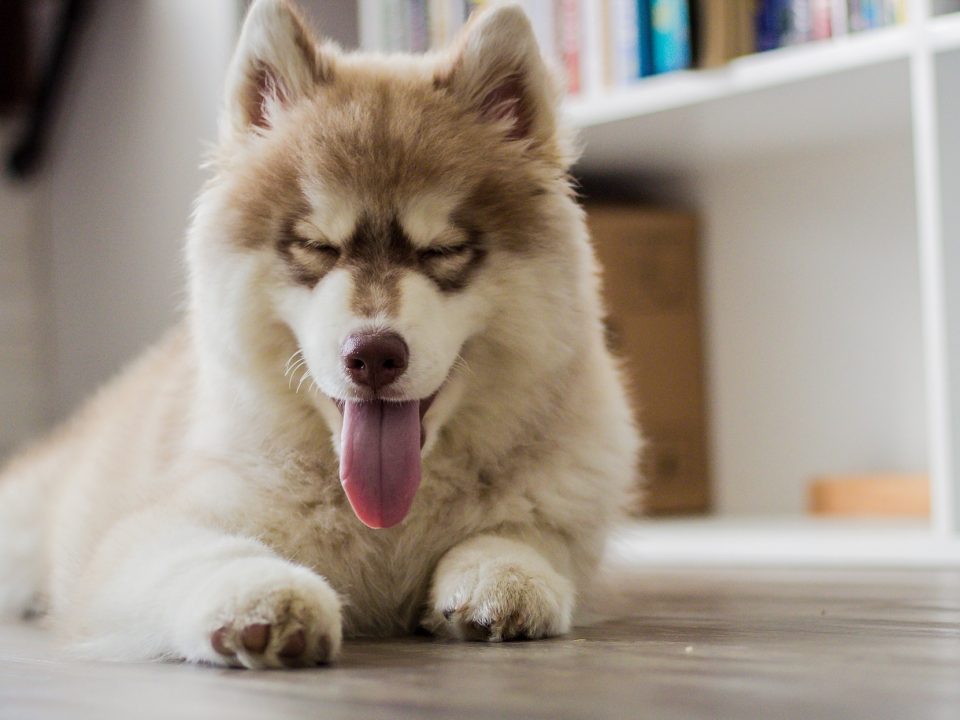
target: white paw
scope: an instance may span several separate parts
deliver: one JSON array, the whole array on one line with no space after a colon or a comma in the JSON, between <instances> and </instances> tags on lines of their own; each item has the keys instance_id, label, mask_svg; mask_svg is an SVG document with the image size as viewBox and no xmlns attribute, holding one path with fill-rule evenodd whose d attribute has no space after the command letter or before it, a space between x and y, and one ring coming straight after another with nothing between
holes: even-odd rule
<instances>
[{"instance_id":1,"label":"white paw","mask_svg":"<svg viewBox=\"0 0 960 720\"><path fill-rule=\"evenodd\" d=\"M495 642L513 639L535 639L563 634L569 631L574 600L572 582L555 571L543 557L530 547L514 541L501 538L478 538L462 548L454 548L441 562L436 571L431 599L431 615L424 624L435 632L467 640L486 640Z\"/></svg>"},{"instance_id":2,"label":"white paw","mask_svg":"<svg viewBox=\"0 0 960 720\"><path fill-rule=\"evenodd\" d=\"M221 574L202 591L207 602L201 603L209 608L204 617L187 619L182 628L192 636L188 641L193 649L187 652L187 659L253 669L309 666L331 662L339 653L342 636L340 600L325 580L311 571L276 560L246 560L233 563L230 573ZM191 612L188 606L183 613Z\"/></svg>"}]
</instances>

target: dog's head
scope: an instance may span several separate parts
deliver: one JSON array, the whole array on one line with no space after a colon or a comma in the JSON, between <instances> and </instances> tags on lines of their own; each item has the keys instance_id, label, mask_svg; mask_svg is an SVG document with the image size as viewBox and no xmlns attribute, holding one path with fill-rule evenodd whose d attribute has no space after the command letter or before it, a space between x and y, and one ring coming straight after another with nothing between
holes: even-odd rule
<instances>
[{"instance_id":1,"label":"dog's head","mask_svg":"<svg viewBox=\"0 0 960 720\"><path fill-rule=\"evenodd\" d=\"M231 370L276 380L275 392L306 395L338 435L342 481L358 517L372 527L390 527L406 515L419 481L421 448L455 407L471 340L499 319L512 317L513 339L546 328L573 285L558 278L570 262L570 226L580 222L565 179L570 160L556 126L554 89L526 18L516 6L480 14L448 52L420 57L347 55L316 41L294 10L283 0L257 0L249 12L230 72L214 178L201 201L189 248L194 309L205 335L222 358L232 358Z\"/></svg>"}]
</instances>

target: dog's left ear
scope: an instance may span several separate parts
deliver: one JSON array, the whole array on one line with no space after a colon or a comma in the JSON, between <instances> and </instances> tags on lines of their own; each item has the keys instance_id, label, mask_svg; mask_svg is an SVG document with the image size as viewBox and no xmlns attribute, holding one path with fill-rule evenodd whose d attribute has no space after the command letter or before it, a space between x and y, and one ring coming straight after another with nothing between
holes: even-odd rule
<instances>
[{"instance_id":1,"label":"dog's left ear","mask_svg":"<svg viewBox=\"0 0 960 720\"><path fill-rule=\"evenodd\" d=\"M437 75L435 83L438 87L446 87L462 98L465 103L488 121L506 121L507 135L510 139L527 139L545 144L556 134L556 107L558 99L553 80L544 63L529 21L519 6L509 5L478 13L465 28L455 48L452 63Z\"/></svg>"},{"instance_id":2,"label":"dog's left ear","mask_svg":"<svg viewBox=\"0 0 960 720\"><path fill-rule=\"evenodd\" d=\"M226 104L221 122L221 135L224 140L229 134L245 132L255 127L270 128L272 114L311 92L317 84L331 80L333 69L333 53L319 46L308 26L288 0L255 0L247 14L227 78Z\"/></svg>"}]
</instances>

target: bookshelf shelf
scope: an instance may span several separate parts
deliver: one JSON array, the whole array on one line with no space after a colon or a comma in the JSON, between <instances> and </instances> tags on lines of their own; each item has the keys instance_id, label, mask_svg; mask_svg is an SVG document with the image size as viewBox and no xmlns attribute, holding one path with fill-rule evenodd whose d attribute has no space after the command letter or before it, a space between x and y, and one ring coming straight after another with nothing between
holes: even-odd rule
<instances>
[{"instance_id":1,"label":"bookshelf shelf","mask_svg":"<svg viewBox=\"0 0 960 720\"><path fill-rule=\"evenodd\" d=\"M897 26L829 40L783 48L734 60L725 67L711 70L691 70L646 78L629 87L607 93L598 93L568 102L565 107L566 116L574 126L584 128L736 96L783 85L842 73L874 65L908 58L913 44L913 34L910 28Z\"/></svg>"},{"instance_id":2,"label":"bookshelf shelf","mask_svg":"<svg viewBox=\"0 0 960 720\"><path fill-rule=\"evenodd\" d=\"M637 522L623 528L615 534L607 550L607 558L610 565L624 564L654 567L716 567L797 566L960 567L960 541L940 541L933 537L924 523L915 521L811 519L786 516L721 518L669 519Z\"/></svg>"},{"instance_id":3,"label":"bookshelf shelf","mask_svg":"<svg viewBox=\"0 0 960 720\"><path fill-rule=\"evenodd\" d=\"M568 108L573 123L579 125L585 150L579 168L590 173L627 172L639 169L647 173L691 173L712 165L742 162L763 155L772 158L801 149L810 150L886 138L909 144L911 118L909 49L907 32L895 32L868 43L777 51L714 71L697 71L652 79L619 95L596 99L592 107ZM839 56L844 64L831 62Z\"/></svg>"},{"instance_id":4,"label":"bookshelf shelf","mask_svg":"<svg viewBox=\"0 0 960 720\"><path fill-rule=\"evenodd\" d=\"M929 28L930 44L934 51L946 51L960 48L960 12L933 18L930 22Z\"/></svg>"}]
</instances>

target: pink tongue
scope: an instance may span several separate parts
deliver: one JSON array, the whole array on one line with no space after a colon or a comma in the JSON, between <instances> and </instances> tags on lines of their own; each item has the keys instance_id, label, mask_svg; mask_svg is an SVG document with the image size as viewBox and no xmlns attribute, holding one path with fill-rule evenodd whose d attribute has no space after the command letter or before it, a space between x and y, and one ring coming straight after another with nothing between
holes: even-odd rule
<instances>
[{"instance_id":1,"label":"pink tongue","mask_svg":"<svg viewBox=\"0 0 960 720\"><path fill-rule=\"evenodd\" d=\"M419 401L396 403L373 401L371 402L345 402L341 440L340 480L355 514L367 526L373 528L389 528L402 521L408 512L421 479L420 449L421 427Z\"/></svg>"}]
</instances>

